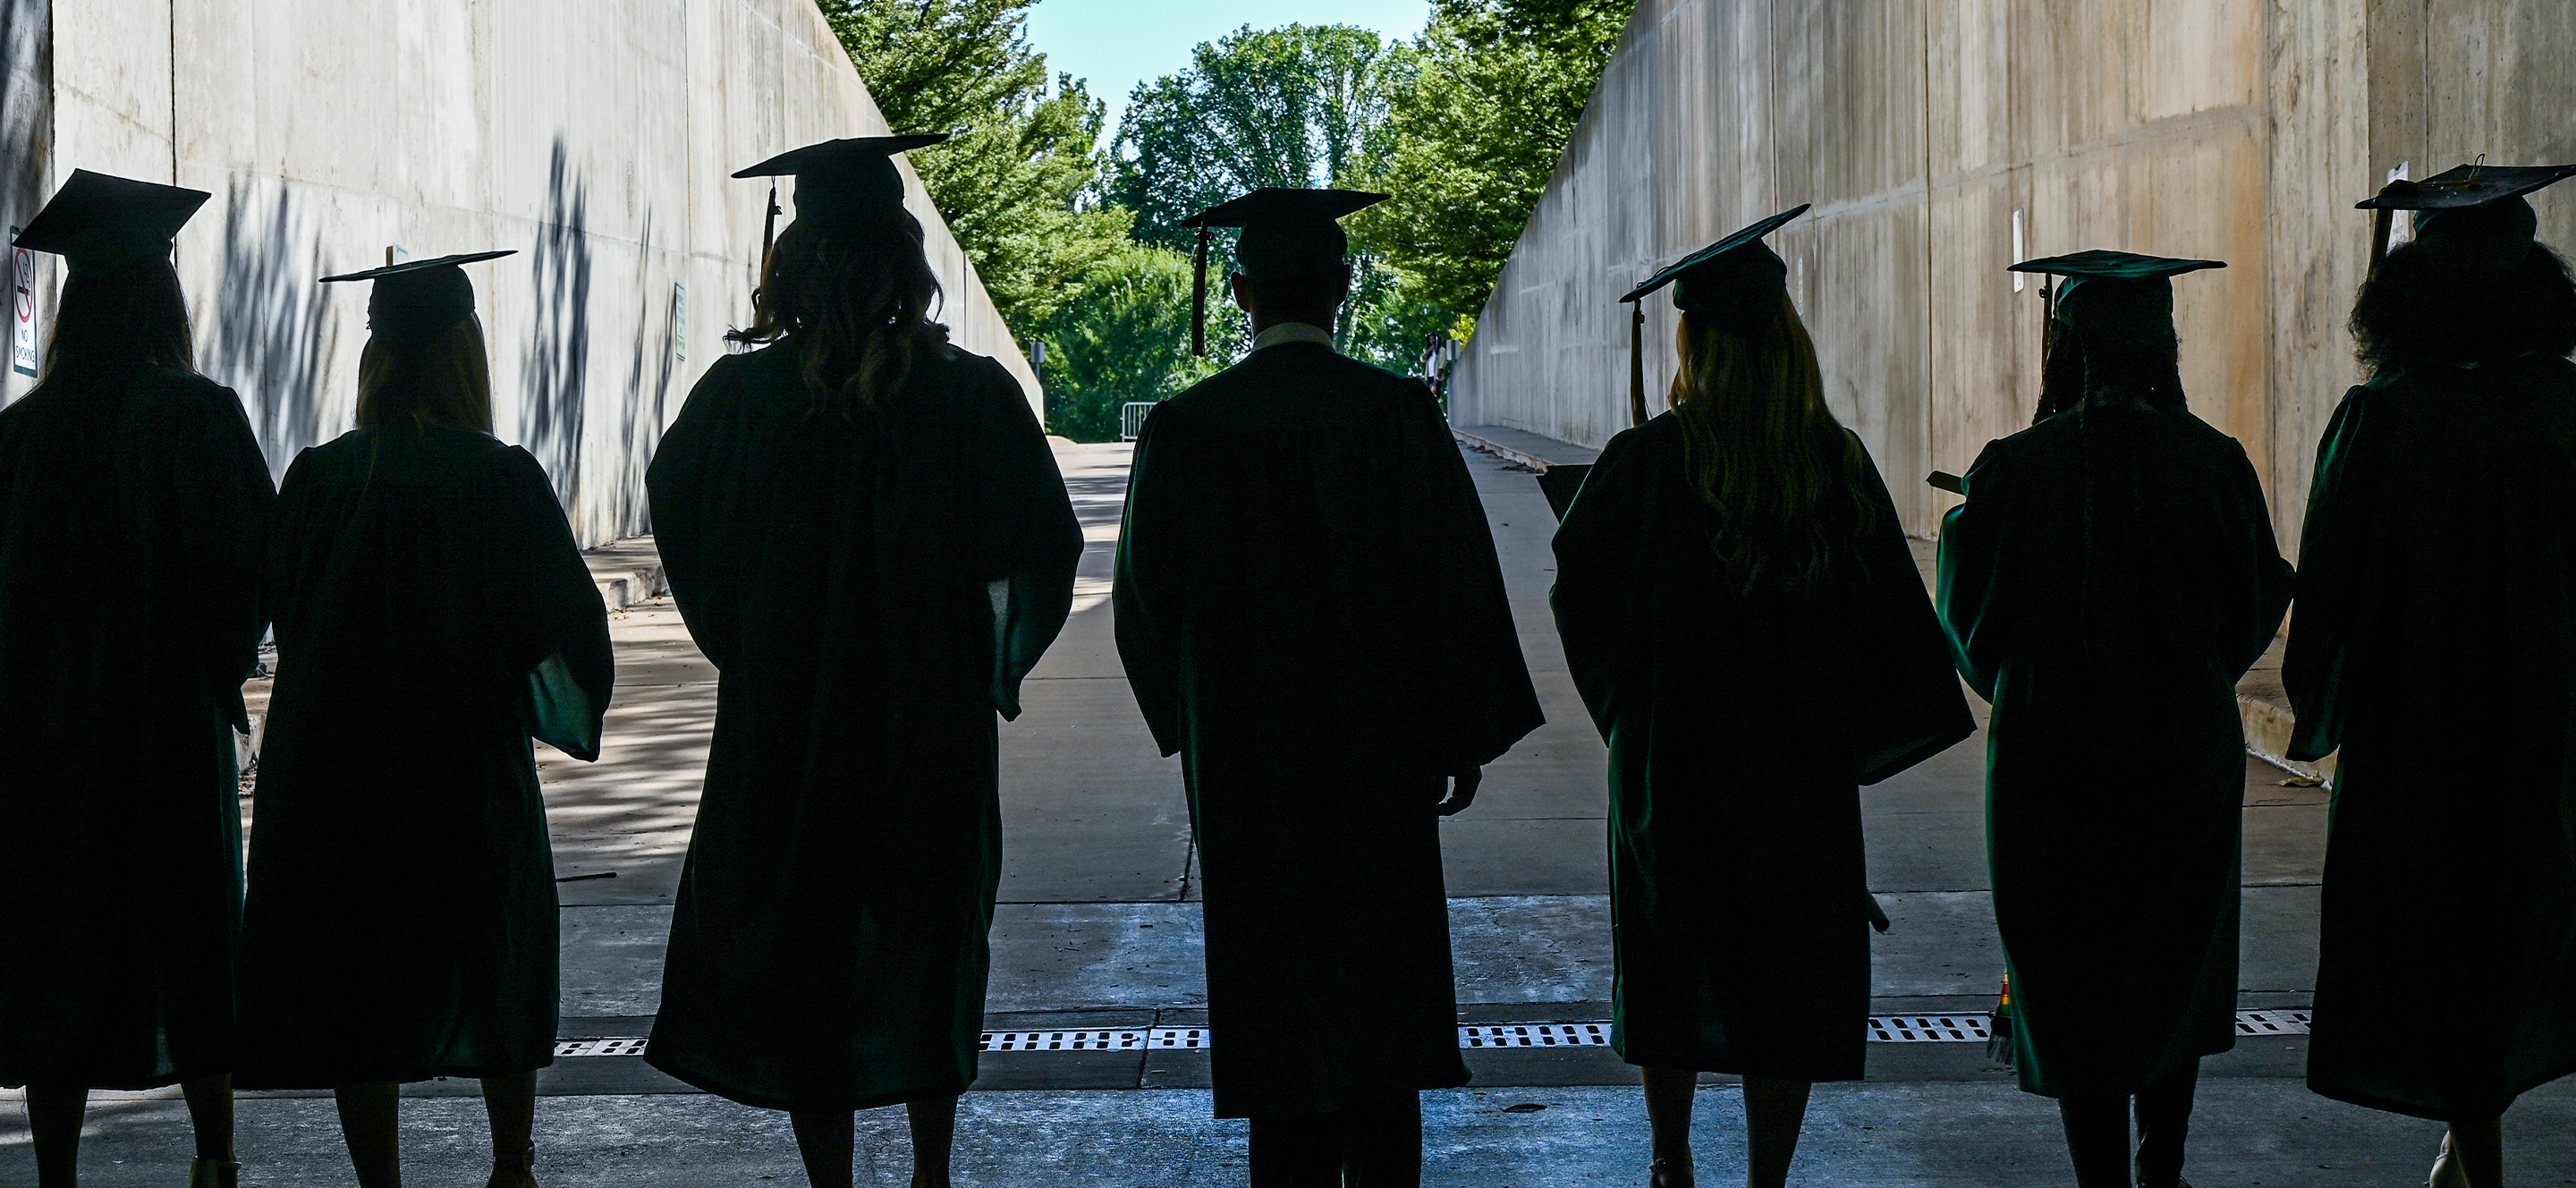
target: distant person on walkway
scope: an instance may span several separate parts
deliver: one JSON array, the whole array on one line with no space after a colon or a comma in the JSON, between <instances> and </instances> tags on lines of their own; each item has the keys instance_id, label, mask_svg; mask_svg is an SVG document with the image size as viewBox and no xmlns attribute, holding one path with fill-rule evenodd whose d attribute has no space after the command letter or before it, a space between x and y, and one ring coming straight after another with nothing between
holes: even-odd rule
<instances>
[{"instance_id":1,"label":"distant person on walkway","mask_svg":"<svg viewBox=\"0 0 2576 1188\"><path fill-rule=\"evenodd\" d=\"M814 1188L849 1188L854 1170L854 1111L901 1103L909 1107L916 1188L947 1188L957 1099L976 1076L1001 856L997 715L1017 717L1020 685L1066 621L1082 536L1059 470L1021 388L996 360L959 350L929 316L941 293L891 155L946 139L931 135L843 139L789 152L736 176L795 175L796 219L777 236L748 327L731 337L761 348L716 361L661 442L649 479L658 545L688 629L722 677L714 739L671 934L660 1009L646 1060L677 1078L742 1104L788 1112Z\"/></svg>"},{"instance_id":2,"label":"distant person on walkway","mask_svg":"<svg viewBox=\"0 0 2576 1188\"><path fill-rule=\"evenodd\" d=\"M8 771L0 786L0 1087L25 1086L40 1188L72 1188L88 1090L182 1086L197 1138L191 1188L231 1188L236 1170L232 1146L233 966L242 892L234 731L247 728L240 684L254 670L263 624L257 581L275 491L237 395L195 372L187 307L170 257L173 237L210 195L78 170L17 238L16 247L64 254L69 267L36 389L0 413L0 721L8 728Z\"/></svg>"},{"instance_id":3,"label":"distant person on walkway","mask_svg":"<svg viewBox=\"0 0 2576 1188\"><path fill-rule=\"evenodd\" d=\"M2576 363L2576 285L2560 255L2535 240L2536 214L2522 195L2575 173L2576 167L2463 167L2418 183L2393 183L2368 205L2414 211L2414 241L2391 250L2362 289L2350 322L2371 378L2345 395L2320 443L2302 543L2300 600L2283 673L2298 719L2292 757L2312 760L2340 750L2327 855L2309 1085L2325 1097L2451 1124L2434 1182L2441 1188L2502 1183L2501 1117L2520 1093L2576 1071Z\"/></svg>"},{"instance_id":4,"label":"distant person on walkway","mask_svg":"<svg viewBox=\"0 0 2576 1188\"><path fill-rule=\"evenodd\" d=\"M1586 477L1554 540L1560 570L1552 601L1573 678L1609 747L1616 1051L1643 1069L1655 1188L1695 1184L1690 1126L1698 1073L1742 1075L1753 1188L1785 1184L1813 1082L1861 1079L1870 991L1869 928L1886 926L1867 887L1858 786L1877 783L1951 746L1975 730L1896 510L1863 444L1827 410L1815 351L1785 287L1786 265L1760 239L1806 209L1803 205L1745 228L1656 275L1622 299L1634 302L1670 283L1681 313L1670 411L1614 437Z\"/></svg>"},{"instance_id":5,"label":"distant person on walkway","mask_svg":"<svg viewBox=\"0 0 2576 1188\"><path fill-rule=\"evenodd\" d=\"M1136 444L1114 593L1118 647L1139 704L1164 754L1181 753L1203 889L1216 1116L1250 1118L1253 1188L1348 1184L1398 1188L1419 1183L1422 1089L1463 1086L1438 820L1469 806L1484 766L1542 722L1511 617L1486 517L1457 446L1426 386L1337 354L1331 328L1351 282L1340 218L1382 196L1339 190L1261 189L1195 216L1192 227L1242 227L1231 288L1255 332L1248 357L1154 408ZM1377 1024L1366 1031L1315 1025L1356 1008Z\"/></svg>"},{"instance_id":6,"label":"distant person on walkway","mask_svg":"<svg viewBox=\"0 0 2576 1188\"><path fill-rule=\"evenodd\" d=\"M2234 685L2274 637L2291 595L2292 571L2279 555L2263 492L2241 444L2189 413L2180 381L2170 277L2221 263L2091 251L2014 265L2015 270L2068 277L2059 286L2038 414L2031 428L1987 445L1963 480L1968 499L1943 522L1939 600L1962 675L1994 705L1988 739L1988 831L1993 899L2015 1000L2015 1061L2023 1090L2056 1098L2081 1188L2178 1188L2200 1059L2235 1047L2245 752ZM2133 1098L2138 1132L2133 1169L2129 1117Z\"/></svg>"},{"instance_id":7,"label":"distant person on walkway","mask_svg":"<svg viewBox=\"0 0 2576 1188\"><path fill-rule=\"evenodd\" d=\"M333 1088L360 1188L398 1187L397 1084L440 1077L480 1077L491 1128L494 1188L534 1186L531 1137L536 1071L551 1063L556 1030L558 913L548 829L529 738L536 737L585 762L596 758L613 672L603 606L545 472L527 452L494 439L487 352L463 265L509 252L423 260L325 280L374 280L352 432L301 453L285 479L269 573L279 654L255 798L242 978L242 1085L264 1089Z\"/></svg>"}]
</instances>

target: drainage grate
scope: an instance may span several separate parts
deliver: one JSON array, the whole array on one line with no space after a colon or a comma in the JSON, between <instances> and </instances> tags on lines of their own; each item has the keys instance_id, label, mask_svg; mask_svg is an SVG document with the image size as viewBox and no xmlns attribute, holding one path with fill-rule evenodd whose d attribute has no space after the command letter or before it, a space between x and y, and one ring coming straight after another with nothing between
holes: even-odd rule
<instances>
[{"instance_id":1,"label":"drainage grate","mask_svg":"<svg viewBox=\"0 0 2576 1188\"><path fill-rule=\"evenodd\" d=\"M647 1040L639 1038L596 1038L557 1041L554 1053L556 1057L618 1056L640 1056L644 1054Z\"/></svg>"},{"instance_id":2,"label":"drainage grate","mask_svg":"<svg viewBox=\"0 0 2576 1188\"><path fill-rule=\"evenodd\" d=\"M1606 1022L1571 1022L1459 1026L1458 1031L1460 1048L1600 1047L1610 1043L1610 1025Z\"/></svg>"},{"instance_id":3,"label":"drainage grate","mask_svg":"<svg viewBox=\"0 0 2576 1188\"><path fill-rule=\"evenodd\" d=\"M2306 1010L2270 1010L2266 1011L2239 1011L2236 1016L2236 1027L2238 1035L2304 1035L2310 1033L2310 1012Z\"/></svg>"},{"instance_id":4,"label":"drainage grate","mask_svg":"<svg viewBox=\"0 0 2576 1188\"><path fill-rule=\"evenodd\" d=\"M1153 1028L1148 1034L1148 1046L1155 1049L1204 1050L1211 1046L1211 1031L1204 1027L1185 1027L1181 1028Z\"/></svg>"},{"instance_id":5,"label":"drainage grate","mask_svg":"<svg viewBox=\"0 0 2576 1188\"><path fill-rule=\"evenodd\" d=\"M1955 1014L1935 1016L1871 1016L1868 1020L1868 1039L1873 1042L1903 1043L1918 1042L1982 1042L1990 1037L1989 1016L1985 1014Z\"/></svg>"},{"instance_id":6,"label":"drainage grate","mask_svg":"<svg viewBox=\"0 0 2576 1188\"><path fill-rule=\"evenodd\" d=\"M981 1034L981 1050L989 1052L1002 1051L1125 1051L1140 1050L1146 1046L1146 1032L1138 1029L1110 1030L1063 1030L987 1032Z\"/></svg>"}]
</instances>

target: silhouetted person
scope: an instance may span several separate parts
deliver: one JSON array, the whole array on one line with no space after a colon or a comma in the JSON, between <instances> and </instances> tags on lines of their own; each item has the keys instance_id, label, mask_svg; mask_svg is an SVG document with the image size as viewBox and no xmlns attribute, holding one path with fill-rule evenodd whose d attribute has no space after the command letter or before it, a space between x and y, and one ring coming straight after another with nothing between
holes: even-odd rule
<instances>
[{"instance_id":1,"label":"silhouetted person","mask_svg":"<svg viewBox=\"0 0 2576 1188\"><path fill-rule=\"evenodd\" d=\"M247 728L240 683L254 670L263 621L256 587L274 488L237 396L195 372L187 307L170 258L173 236L210 195L78 170L16 240L16 246L66 255L69 266L37 388L0 413L0 718L12 737L0 799L0 1086L25 1086L41 1188L72 1188L88 1088L141 1089L180 1083L197 1134L192 1188L232 1186L233 958L242 891L234 730Z\"/></svg>"},{"instance_id":2,"label":"silhouetted person","mask_svg":"<svg viewBox=\"0 0 2576 1188\"><path fill-rule=\"evenodd\" d=\"M1622 299L1635 302L1669 283L1681 313L1670 411L1614 437L1591 469L1554 539L1560 573L1551 599L1572 675L1610 749L1610 834L1617 979L1613 1047L1644 1074L1656 1188L1687 1188L1696 1181L1689 1132L1697 1073L1741 1074L1749 1135L1749 1185L1771 1188L1786 1182L1812 1082L1861 1079L1870 991L1869 928L1886 928L1867 887L1858 786L1882 780L1964 739L1975 730L1895 508L1863 444L1828 411L1814 348L1785 288L1786 266L1760 239L1807 208L1803 205L1744 229L1663 271Z\"/></svg>"},{"instance_id":3,"label":"silhouetted person","mask_svg":"<svg viewBox=\"0 0 2576 1188\"><path fill-rule=\"evenodd\" d=\"M2300 595L2283 675L2298 718L2292 756L2310 760L2340 749L2326 866L2309 1084L2320 1095L2451 1125L2436 1184L2501 1184L2501 1117L2518 1094L2576 1070L2576 364L2576 287L2559 255L2533 239L2537 216L2522 195L2576 171L2571 167L2457 169L2421 183L2394 183L2372 204L2414 211L2415 241L2392 250L2362 289L2350 323L2372 378L2346 394L2320 444L2302 543Z\"/></svg>"},{"instance_id":4,"label":"silhouetted person","mask_svg":"<svg viewBox=\"0 0 2576 1188\"><path fill-rule=\"evenodd\" d=\"M1251 1118L1251 1184L1411 1186L1420 1176L1420 1090L1463 1085L1437 820L1471 803L1481 769L1542 721L1517 640L1485 516L1456 444L1426 386L1338 355L1330 329L1351 282L1340 218L1383 197L1341 190L1261 189L1193 217L1191 227L1242 227L1232 288L1255 333L1249 357L1154 408L1136 444L1114 590L1118 650L1161 752L1182 754L1203 891L1215 1115ZM1372 1018L1371 1030L1317 1028L1315 1021L1359 1008Z\"/></svg>"},{"instance_id":5,"label":"silhouetted person","mask_svg":"<svg viewBox=\"0 0 2576 1188\"><path fill-rule=\"evenodd\" d=\"M613 672L604 608L543 469L527 452L494 439L488 363L471 287L460 265L509 254L494 252L406 263L326 280L374 280L352 432L301 453L285 478L269 572L279 653L255 800L241 996L244 1086L269 1089L334 1088L345 1139L362 1188L398 1186L397 1084L440 1077L480 1077L491 1128L494 1188L533 1186L532 1122L536 1071L552 1062L556 1023L558 914L547 825L529 740L533 736L585 761L595 759Z\"/></svg>"},{"instance_id":6,"label":"silhouetted person","mask_svg":"<svg viewBox=\"0 0 2576 1188\"><path fill-rule=\"evenodd\" d=\"M2014 270L2062 275L2037 423L1984 449L1963 480L1969 501L1948 513L1941 535L1940 605L1966 680L1994 704L1989 740L1988 829L1993 899L2015 1000L2015 1062L2024 1090L2058 1099L2070 1154L2082 1188L2177 1188L2200 1058L2235 1047L2244 745L2234 685L2274 636L2291 595L2292 571L2279 555L2262 489L2241 445L2189 413L2180 381L2170 276L2220 263L2094 251L2016 264ZM2138 1129L2133 1172L2128 1115L2134 1098Z\"/></svg>"},{"instance_id":7,"label":"silhouetted person","mask_svg":"<svg viewBox=\"0 0 2576 1188\"><path fill-rule=\"evenodd\" d=\"M658 544L689 631L723 676L712 748L677 906L649 1063L736 1103L789 1112L809 1179L818 1188L847 1188L853 1181L853 1110L907 1104L917 1188L947 1188L956 1101L976 1075L1001 855L996 716L1017 717L1020 685L1066 620L1083 538L1054 458L1018 383L995 360L958 350L928 315L940 292L891 154L946 139L928 135L838 140L789 152L736 176L795 174L796 219L778 237L742 341L765 346L716 361L665 436L649 476Z\"/></svg>"}]
</instances>

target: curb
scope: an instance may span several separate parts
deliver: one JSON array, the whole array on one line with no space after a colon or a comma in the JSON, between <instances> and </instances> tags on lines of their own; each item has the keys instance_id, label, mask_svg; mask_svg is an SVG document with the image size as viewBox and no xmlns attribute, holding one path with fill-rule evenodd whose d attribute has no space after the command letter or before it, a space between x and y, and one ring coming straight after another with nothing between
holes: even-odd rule
<instances>
[{"instance_id":1,"label":"curb","mask_svg":"<svg viewBox=\"0 0 2576 1188\"><path fill-rule=\"evenodd\" d=\"M612 541L582 553L609 612L620 610L668 592L666 573L650 534Z\"/></svg>"}]
</instances>

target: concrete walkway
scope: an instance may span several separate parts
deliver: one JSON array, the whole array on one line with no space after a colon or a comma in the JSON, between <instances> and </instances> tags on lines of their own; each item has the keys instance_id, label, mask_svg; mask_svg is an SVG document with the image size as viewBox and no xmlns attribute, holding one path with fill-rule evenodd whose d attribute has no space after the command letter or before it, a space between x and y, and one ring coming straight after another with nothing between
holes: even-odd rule
<instances>
[{"instance_id":1,"label":"concrete walkway","mask_svg":"<svg viewBox=\"0 0 2576 1188\"><path fill-rule=\"evenodd\" d=\"M1073 620L1026 690L1026 714L1002 730L1006 854L987 1027L997 1031L1185 1028L1206 1022L1193 859L1176 762L1156 757L1117 663L1106 596L1129 449L1105 444L1058 453L1089 538ZM1549 724L1493 767L1476 808L1443 824L1464 1024L1606 1020L1610 987L1602 749L1574 695L1546 607L1553 519L1528 472L1469 452ZM658 969L715 705L715 676L665 596L612 612L621 681L601 762L583 765L540 750L563 898L564 1039L640 1038L658 1007ZM1241 1185L1244 1126L1209 1119L1203 1050L990 1052L959 1128L962 1185ZM1793 1184L1923 1188L2068 1184L2052 1102L2020 1093L1974 1043L1873 1043L1868 1081L1819 1087ZM1874 943L1877 1014L1986 1012L2000 973L1983 861L1982 742L1974 740L1864 794L1871 878L1896 927ZM1545 1188L1644 1182L1645 1125L1633 1071L1600 1046L1470 1050L1474 1086L1426 1095L1434 1188ZM565 1057L544 1074L539 1116L541 1181L562 1186L800 1184L786 1118L691 1092L624 1055ZM2254 1038L2207 1065L2191 1177L2205 1188L2418 1184L2440 1128L2328 1102L2303 1089L2304 1036ZM2247 766L2243 1008L2291 1010L2310 1001L2325 795L2252 762ZM246 1185L348 1184L330 1102L311 1095L268 1095L240 1105ZM184 1111L167 1093L103 1095L92 1116L89 1185L178 1185L186 1167ZM483 1125L471 1083L430 1082L408 1090L405 1143L414 1183L480 1183ZM2507 1120L2518 1185L2576 1184L2576 1081L2530 1094ZM1697 1138L1707 1184L1732 1183L1743 1154L1735 1086L1710 1077ZM904 1183L901 1112L861 1115L861 1184ZM0 1186L32 1182L21 1111L0 1097ZM1367 1027L1373 1004L1349 1002L1315 1027Z\"/></svg>"}]
</instances>

